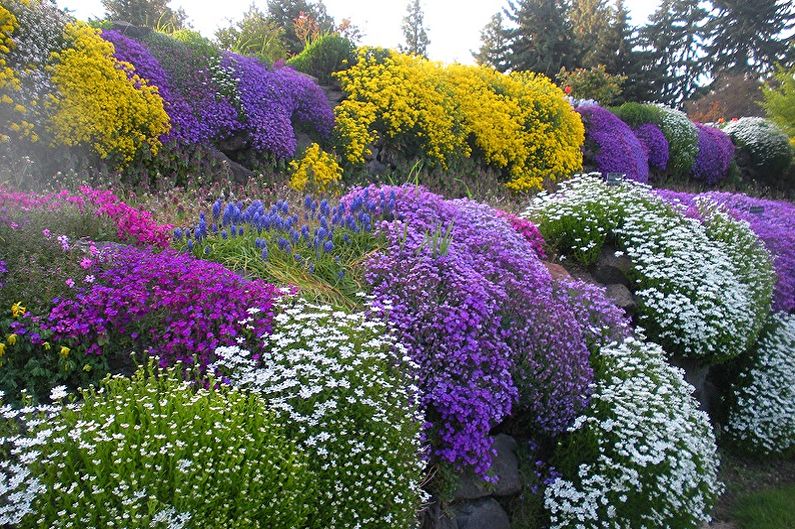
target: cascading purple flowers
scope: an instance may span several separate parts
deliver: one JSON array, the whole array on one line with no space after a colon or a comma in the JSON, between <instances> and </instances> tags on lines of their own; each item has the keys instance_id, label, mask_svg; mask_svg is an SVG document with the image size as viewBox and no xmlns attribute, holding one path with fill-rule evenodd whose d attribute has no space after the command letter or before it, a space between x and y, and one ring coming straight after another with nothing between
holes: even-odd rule
<instances>
[{"instance_id":1,"label":"cascading purple flowers","mask_svg":"<svg viewBox=\"0 0 795 529\"><path fill-rule=\"evenodd\" d=\"M585 125L586 133L586 140L584 148L584 156L594 164L599 172L605 173L616 172L626 174L626 178L644 183L648 182L648 175L649 169L647 152L629 126L611 112L597 105L581 105L576 110L581 116Z\"/></svg>"},{"instance_id":2,"label":"cascading purple flowers","mask_svg":"<svg viewBox=\"0 0 795 529\"><path fill-rule=\"evenodd\" d=\"M247 130L251 136L252 144L255 149L273 153L276 157L286 159L294 156L297 142L292 119L304 122L312 126L322 135L328 135L333 127L334 119L328 101L320 88L308 78L285 66L272 72L256 58L243 56L227 51L222 60L222 67L231 70L238 81L237 85Z\"/></svg>"},{"instance_id":3,"label":"cascading purple flowers","mask_svg":"<svg viewBox=\"0 0 795 529\"><path fill-rule=\"evenodd\" d=\"M191 364L196 356L202 367L215 360L211 357L217 347L235 345L241 331L240 321L247 321L253 337L261 336L270 331L273 301L278 294L274 286L259 280L249 281L218 264L200 260L171 250L156 253L150 249L122 247L113 250L90 271L95 279L72 298L56 300L47 320L46 328L57 342L73 344L73 348L86 346L85 353L97 355L117 351L147 351L159 357L162 365L169 365L178 360ZM253 307L259 311L253 313L248 310Z\"/></svg>"},{"instance_id":4,"label":"cascading purple flowers","mask_svg":"<svg viewBox=\"0 0 795 529\"><path fill-rule=\"evenodd\" d=\"M698 144L699 150L692 169L693 177L709 185L713 185L726 178L734 153L734 146L730 138L726 133L719 129L696 123L699 136Z\"/></svg>"},{"instance_id":5,"label":"cascading purple flowers","mask_svg":"<svg viewBox=\"0 0 795 529\"><path fill-rule=\"evenodd\" d=\"M795 204L784 201L778 201L756 198L737 193L717 192L709 192L701 194L694 194L664 190L657 190L658 194L671 203L679 203L689 207L688 215L696 218L700 217L694 205L696 197L706 197L725 207L733 218L747 221L754 232L773 256L773 263L777 278L774 293L773 307L775 311L795 312Z\"/></svg>"},{"instance_id":6,"label":"cascading purple flowers","mask_svg":"<svg viewBox=\"0 0 795 529\"><path fill-rule=\"evenodd\" d=\"M168 76L159 63L144 45L137 41L126 36L115 30L103 30L102 38L114 45L115 50L114 55L118 60L132 64L137 75L146 80L149 84L158 88L158 92L163 100L165 109L171 122L171 129L161 140L165 142L172 140L188 144L199 144L209 139L208 131L198 121L191 107L180 94L172 90Z\"/></svg>"},{"instance_id":7,"label":"cascading purple flowers","mask_svg":"<svg viewBox=\"0 0 795 529\"><path fill-rule=\"evenodd\" d=\"M633 130L644 149L647 155L650 167L663 171L667 168L669 156L669 144L663 133L658 126L652 123L647 123Z\"/></svg>"},{"instance_id":8,"label":"cascading purple flowers","mask_svg":"<svg viewBox=\"0 0 795 529\"><path fill-rule=\"evenodd\" d=\"M343 204L365 201L383 191L396 197L392 220L381 221L379 225L388 238L388 248L367 260L365 279L372 289L376 305L385 308L414 361L420 364L422 403L435 456L484 476L492 461L490 430L513 412L536 435L555 435L563 432L587 402L588 388L592 377L585 340L570 308L555 299L551 277L536 255L532 245L489 207L466 200L446 200L417 187L403 187L358 189L342 199Z\"/></svg>"}]
</instances>

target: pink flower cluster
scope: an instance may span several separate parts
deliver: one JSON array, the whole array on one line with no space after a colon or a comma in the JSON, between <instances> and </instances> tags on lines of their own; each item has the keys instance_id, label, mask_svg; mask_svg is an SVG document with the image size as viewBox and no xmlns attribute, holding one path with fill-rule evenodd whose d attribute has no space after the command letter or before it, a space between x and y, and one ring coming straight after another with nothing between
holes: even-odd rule
<instances>
[{"instance_id":1,"label":"pink flower cluster","mask_svg":"<svg viewBox=\"0 0 795 529\"><path fill-rule=\"evenodd\" d=\"M168 247L173 227L169 225L160 225L153 218L150 212L135 208L122 201L110 191L93 189L84 185L80 190L89 202L96 208L96 215L106 215L113 220L117 227L117 236L121 239L135 242L141 244L164 248Z\"/></svg>"}]
</instances>

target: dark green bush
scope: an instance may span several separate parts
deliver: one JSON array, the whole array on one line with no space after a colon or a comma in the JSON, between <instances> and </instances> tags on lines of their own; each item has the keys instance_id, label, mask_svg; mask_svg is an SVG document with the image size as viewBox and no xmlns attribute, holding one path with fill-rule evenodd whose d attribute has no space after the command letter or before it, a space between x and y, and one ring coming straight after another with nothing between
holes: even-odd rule
<instances>
[{"instance_id":1,"label":"dark green bush","mask_svg":"<svg viewBox=\"0 0 795 529\"><path fill-rule=\"evenodd\" d=\"M311 43L299 54L289 60L287 64L295 69L315 77L323 84L331 83L333 73L347 68L354 60L354 46L348 39L336 34L328 34L322 36Z\"/></svg>"}]
</instances>

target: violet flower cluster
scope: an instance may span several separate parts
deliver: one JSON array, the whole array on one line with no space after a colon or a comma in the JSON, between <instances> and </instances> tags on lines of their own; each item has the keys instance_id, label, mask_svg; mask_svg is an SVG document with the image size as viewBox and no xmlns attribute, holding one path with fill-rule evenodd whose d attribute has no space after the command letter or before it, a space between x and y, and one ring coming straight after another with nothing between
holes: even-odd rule
<instances>
[{"instance_id":1,"label":"violet flower cluster","mask_svg":"<svg viewBox=\"0 0 795 529\"><path fill-rule=\"evenodd\" d=\"M722 130L712 127L696 123L699 137L698 144L698 154L692 168L693 177L709 185L713 185L725 179L734 156L734 146L729 136Z\"/></svg>"},{"instance_id":2,"label":"violet flower cluster","mask_svg":"<svg viewBox=\"0 0 795 529\"><path fill-rule=\"evenodd\" d=\"M135 70L135 74L144 79L151 85L158 87L158 92L162 99L171 123L171 130L160 140L164 142L172 140L188 144L199 144L208 140L208 130L199 123L190 104L176 91L172 89L168 76L158 61L143 44L115 30L103 30L102 38L114 45L114 55L118 60L132 64Z\"/></svg>"},{"instance_id":3,"label":"violet flower cluster","mask_svg":"<svg viewBox=\"0 0 795 529\"><path fill-rule=\"evenodd\" d=\"M687 214L698 219L698 210L695 206L695 198L706 197L726 207L733 218L747 221L753 231L764 244L773 257L773 264L777 278L774 292L773 311L795 312L795 204L784 201L777 201L751 197L740 193L714 192L695 194L658 189L657 193L669 202L682 204L688 207Z\"/></svg>"},{"instance_id":4,"label":"violet flower cluster","mask_svg":"<svg viewBox=\"0 0 795 529\"><path fill-rule=\"evenodd\" d=\"M582 117L586 130L586 140L584 148L584 157L591 160L599 172L606 173L616 172L625 174L627 179L644 183L648 182L649 163L647 152L629 126L611 112L597 105L586 105L577 107L577 111Z\"/></svg>"},{"instance_id":5,"label":"violet flower cluster","mask_svg":"<svg viewBox=\"0 0 795 529\"><path fill-rule=\"evenodd\" d=\"M635 134L647 154L649 166L663 172L667 168L669 156L669 144L664 134L656 124L650 123L646 123L633 130Z\"/></svg>"},{"instance_id":6,"label":"violet flower cluster","mask_svg":"<svg viewBox=\"0 0 795 529\"><path fill-rule=\"evenodd\" d=\"M202 367L209 364L217 347L245 343L248 336L241 336L239 321L250 318L252 338L256 340L270 331L273 302L278 293L274 286L259 280L247 280L218 264L196 259L188 255L168 250L156 253L149 249L122 247L112 251L92 268L93 282L80 288L73 298L56 300L45 325L55 341L83 348L87 354L96 355L147 351L159 357L161 365L169 365L178 360L191 364L195 357Z\"/></svg>"},{"instance_id":7,"label":"violet flower cluster","mask_svg":"<svg viewBox=\"0 0 795 529\"><path fill-rule=\"evenodd\" d=\"M231 71L237 80L237 88L245 119L245 125L255 149L272 153L278 158L285 159L292 158L295 154L297 142L292 119L306 123L314 127L317 132L324 136L329 134L334 124L334 117L329 104L322 90L306 76L299 74L290 68L284 67L271 71L256 58L243 56L232 52L225 52L221 64L223 68Z\"/></svg>"},{"instance_id":8,"label":"violet flower cluster","mask_svg":"<svg viewBox=\"0 0 795 529\"><path fill-rule=\"evenodd\" d=\"M585 405L592 376L586 345L580 327L568 305L556 301L549 273L538 258L531 244L487 206L465 200L446 200L421 188L405 186L356 190L342 199L342 204L364 201L383 192L396 197L392 220L383 220L378 224L389 240L387 249L372 256L366 264L365 280L371 286L375 306L392 307L386 312L412 358L420 367L421 406L427 419L426 428L436 458L486 475L492 461L490 430L513 412L538 436L561 434Z\"/></svg>"}]
</instances>

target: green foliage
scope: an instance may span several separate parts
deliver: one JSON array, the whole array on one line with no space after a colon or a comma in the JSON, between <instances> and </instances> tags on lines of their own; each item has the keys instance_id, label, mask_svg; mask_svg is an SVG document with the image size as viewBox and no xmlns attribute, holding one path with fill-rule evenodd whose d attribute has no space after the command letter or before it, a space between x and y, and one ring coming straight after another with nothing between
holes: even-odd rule
<instances>
[{"instance_id":1,"label":"green foliage","mask_svg":"<svg viewBox=\"0 0 795 529\"><path fill-rule=\"evenodd\" d=\"M471 52L477 64L490 66L501 72L505 72L510 66L509 54L510 48L510 44L505 26L504 21L501 11L492 16L489 22L481 31L481 44L478 52Z\"/></svg>"},{"instance_id":2,"label":"green foliage","mask_svg":"<svg viewBox=\"0 0 795 529\"><path fill-rule=\"evenodd\" d=\"M746 494L737 499L732 512L732 517L737 521L739 529L781 529L795 527L795 510L793 506L795 502L795 485L791 484L783 487Z\"/></svg>"},{"instance_id":3,"label":"green foliage","mask_svg":"<svg viewBox=\"0 0 795 529\"><path fill-rule=\"evenodd\" d=\"M217 56L219 53L218 48L208 39L196 31L185 29L175 31L170 34L171 38L192 48L198 51L205 56Z\"/></svg>"},{"instance_id":4,"label":"green foliage","mask_svg":"<svg viewBox=\"0 0 795 529\"><path fill-rule=\"evenodd\" d=\"M312 42L299 54L289 60L287 64L300 71L316 77L322 84L329 84L333 81L332 73L348 68L355 60L353 44L347 39L337 34L326 34L316 39Z\"/></svg>"},{"instance_id":5,"label":"green foliage","mask_svg":"<svg viewBox=\"0 0 795 529\"><path fill-rule=\"evenodd\" d=\"M267 64L271 64L287 56L287 50L283 42L284 29L271 20L253 4L244 14L241 20L228 26L217 30L215 36L218 43L221 48L242 54L256 56Z\"/></svg>"},{"instance_id":6,"label":"green foliage","mask_svg":"<svg viewBox=\"0 0 795 529\"><path fill-rule=\"evenodd\" d=\"M106 18L115 21L122 21L137 26L156 28L162 28L170 30L181 29L187 26L187 15L182 8L174 10L168 6L171 0L101 0L106 13Z\"/></svg>"},{"instance_id":7,"label":"green foliage","mask_svg":"<svg viewBox=\"0 0 795 529\"><path fill-rule=\"evenodd\" d=\"M622 93L622 86L626 79L624 75L612 75L607 72L605 66L601 64L587 69L580 68L570 71L562 67L556 78L558 85L562 87L571 86L571 96L578 99L592 99L603 105L612 105L618 101Z\"/></svg>"},{"instance_id":8,"label":"green foliage","mask_svg":"<svg viewBox=\"0 0 795 529\"><path fill-rule=\"evenodd\" d=\"M332 32L335 28L334 19L328 15L326 8L322 0L267 0L267 19L283 32L283 43L289 55L295 55L302 51L306 43L296 32L295 22L302 14L308 20L314 23L320 33Z\"/></svg>"},{"instance_id":9,"label":"green foliage","mask_svg":"<svg viewBox=\"0 0 795 529\"><path fill-rule=\"evenodd\" d=\"M313 481L306 459L286 437L274 414L258 396L223 387L196 388L182 380L180 366L158 373L152 364L138 370L132 378L118 377L104 379L99 389L85 389L80 407L64 407L58 415L33 428L31 434L47 440L39 447L40 454L31 465L31 474L39 480L44 492L33 501L32 511L18 527L109 527L123 520L125 528L219 527L293 529L304 525L315 507Z\"/></svg>"},{"instance_id":10,"label":"green foliage","mask_svg":"<svg viewBox=\"0 0 795 529\"><path fill-rule=\"evenodd\" d=\"M410 0L407 6L407 10L401 26L404 38L404 44L400 45L399 50L403 53L420 55L427 58L427 48L430 42L427 33L428 29L425 25L424 20L424 14L419 0Z\"/></svg>"},{"instance_id":11,"label":"green foliage","mask_svg":"<svg viewBox=\"0 0 795 529\"><path fill-rule=\"evenodd\" d=\"M775 75L776 87L765 86L763 89L764 101L764 108L769 119L777 125L783 132L789 136L791 142L795 147L795 67L788 69L778 66Z\"/></svg>"},{"instance_id":12,"label":"green foliage","mask_svg":"<svg viewBox=\"0 0 795 529\"><path fill-rule=\"evenodd\" d=\"M507 18L514 26L509 32L511 43L510 61L513 70L528 70L552 77L564 66L570 66L576 61L576 48L573 42L566 4L557 0L518 0L510 2L504 12Z\"/></svg>"}]
</instances>

